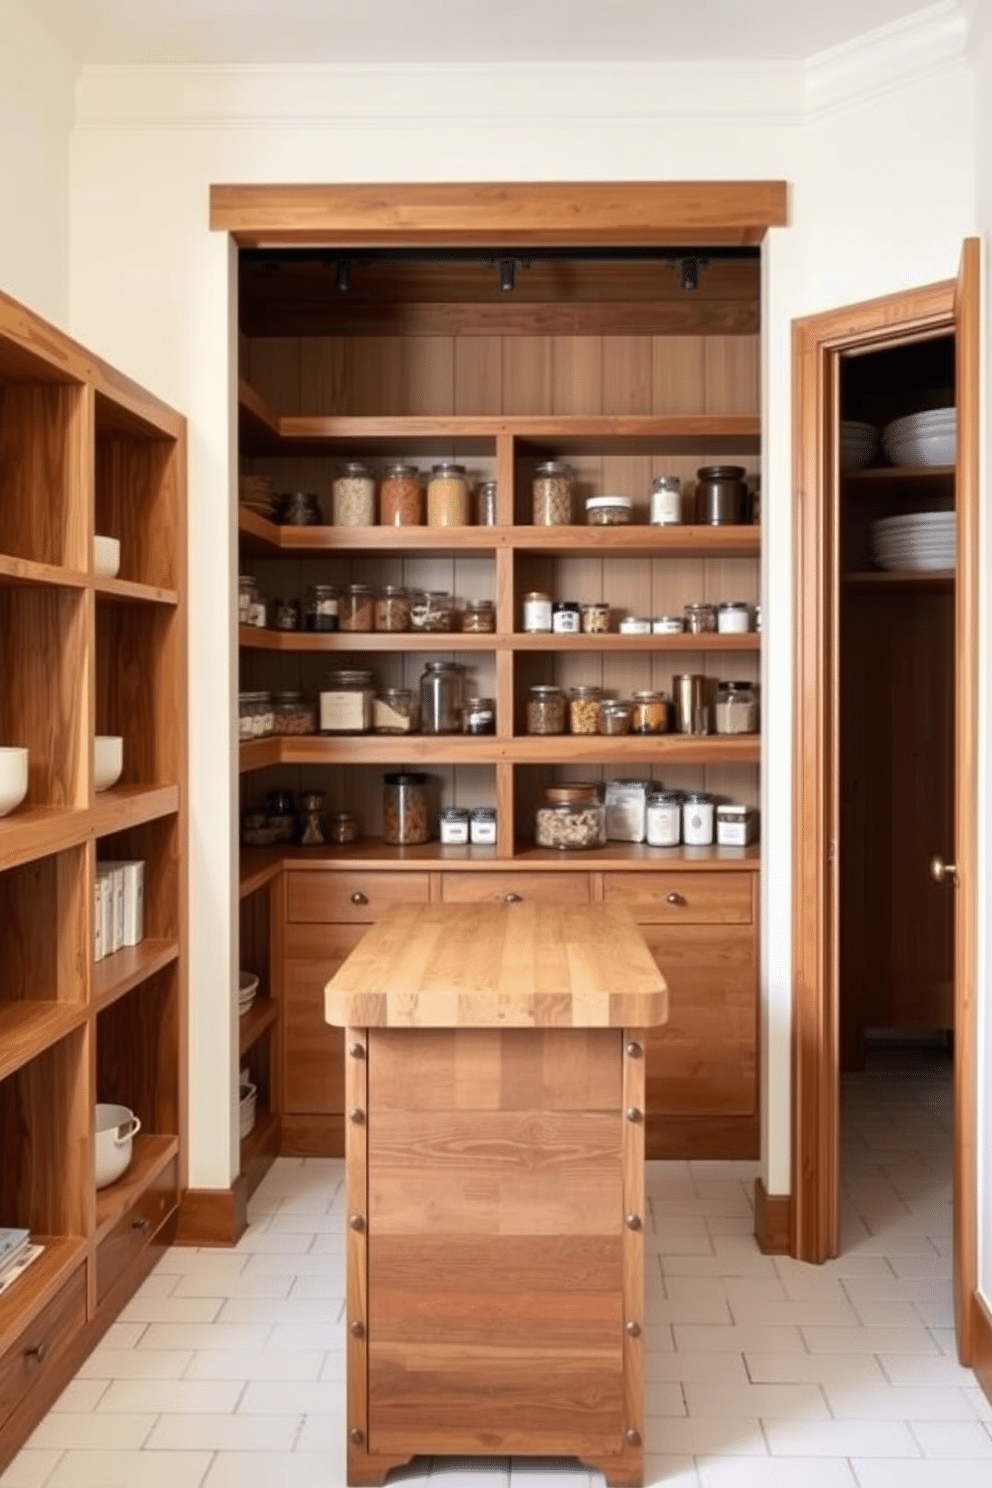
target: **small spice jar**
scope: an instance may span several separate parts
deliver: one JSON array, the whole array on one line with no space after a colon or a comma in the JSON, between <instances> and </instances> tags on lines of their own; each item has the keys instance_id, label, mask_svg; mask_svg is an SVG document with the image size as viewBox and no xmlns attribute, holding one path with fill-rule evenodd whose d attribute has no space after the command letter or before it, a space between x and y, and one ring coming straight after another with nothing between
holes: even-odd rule
<instances>
[{"instance_id":1,"label":"small spice jar","mask_svg":"<svg viewBox=\"0 0 992 1488\"><path fill-rule=\"evenodd\" d=\"M555 685L538 684L531 687L529 691L526 710L526 730L528 734L541 735L554 735L564 733L566 720L566 706L564 693L561 688Z\"/></svg>"},{"instance_id":2,"label":"small spice jar","mask_svg":"<svg viewBox=\"0 0 992 1488\"><path fill-rule=\"evenodd\" d=\"M552 599L550 594L542 591L532 591L524 594L522 623L524 633L550 633L552 629Z\"/></svg>"},{"instance_id":3,"label":"small spice jar","mask_svg":"<svg viewBox=\"0 0 992 1488\"><path fill-rule=\"evenodd\" d=\"M604 634L609 632L611 610L608 604L601 602L583 603L580 608L582 634Z\"/></svg>"},{"instance_id":4,"label":"small spice jar","mask_svg":"<svg viewBox=\"0 0 992 1488\"><path fill-rule=\"evenodd\" d=\"M414 772L399 772L385 775L383 779L383 841L385 845L398 846L417 845L429 842L431 835L428 810L427 792L428 778L426 774Z\"/></svg>"},{"instance_id":5,"label":"small spice jar","mask_svg":"<svg viewBox=\"0 0 992 1488\"><path fill-rule=\"evenodd\" d=\"M304 630L314 632L337 632L339 628L338 599L337 589L330 585L322 584L313 586L306 591L303 610Z\"/></svg>"},{"instance_id":6,"label":"small spice jar","mask_svg":"<svg viewBox=\"0 0 992 1488\"><path fill-rule=\"evenodd\" d=\"M602 703L602 690L599 686L581 685L569 689L569 726L571 734L596 734L599 730L599 716Z\"/></svg>"},{"instance_id":7,"label":"small spice jar","mask_svg":"<svg viewBox=\"0 0 992 1488\"><path fill-rule=\"evenodd\" d=\"M532 518L534 525L571 525L574 519L573 510L575 479L573 470L564 460L550 460L537 466L532 483Z\"/></svg>"},{"instance_id":8,"label":"small spice jar","mask_svg":"<svg viewBox=\"0 0 992 1488\"><path fill-rule=\"evenodd\" d=\"M682 810L683 794L677 791L659 791L648 794L646 806L646 841L649 846L660 847L678 846L681 840Z\"/></svg>"},{"instance_id":9,"label":"small spice jar","mask_svg":"<svg viewBox=\"0 0 992 1488\"><path fill-rule=\"evenodd\" d=\"M245 742L251 740L255 735L255 715L257 708L257 693L253 691L238 692L238 717L239 727L238 732L239 742Z\"/></svg>"},{"instance_id":10,"label":"small spice jar","mask_svg":"<svg viewBox=\"0 0 992 1488\"><path fill-rule=\"evenodd\" d=\"M552 632L556 634L579 634L581 627L581 610L578 602L562 601L555 601L552 606Z\"/></svg>"},{"instance_id":11,"label":"small spice jar","mask_svg":"<svg viewBox=\"0 0 992 1488\"><path fill-rule=\"evenodd\" d=\"M447 807L441 811L439 820L440 840L443 845L466 845L469 840L469 813L467 809L456 807Z\"/></svg>"},{"instance_id":12,"label":"small spice jar","mask_svg":"<svg viewBox=\"0 0 992 1488\"><path fill-rule=\"evenodd\" d=\"M379 520L381 525L398 526L422 525L424 521L424 493L418 470L414 465L398 462L387 467L380 485Z\"/></svg>"},{"instance_id":13,"label":"small spice jar","mask_svg":"<svg viewBox=\"0 0 992 1488\"><path fill-rule=\"evenodd\" d=\"M240 575L238 581L239 588L238 599L238 619L240 625L253 625L252 614L252 608L260 597L257 579L251 575Z\"/></svg>"},{"instance_id":14,"label":"small spice jar","mask_svg":"<svg viewBox=\"0 0 992 1488\"><path fill-rule=\"evenodd\" d=\"M308 700L298 691L285 691L274 694L273 703L274 732L279 735L310 735L316 733L316 712L314 704Z\"/></svg>"},{"instance_id":15,"label":"small spice jar","mask_svg":"<svg viewBox=\"0 0 992 1488\"><path fill-rule=\"evenodd\" d=\"M372 732L382 734L408 734L413 731L414 713L413 693L410 689L385 687L375 689L372 705Z\"/></svg>"},{"instance_id":16,"label":"small spice jar","mask_svg":"<svg viewBox=\"0 0 992 1488\"><path fill-rule=\"evenodd\" d=\"M272 736L274 732L274 708L271 694L267 691L261 691L255 694L257 701L253 722L254 726L254 737L263 738Z\"/></svg>"},{"instance_id":17,"label":"small spice jar","mask_svg":"<svg viewBox=\"0 0 992 1488\"><path fill-rule=\"evenodd\" d=\"M470 817L470 841L472 845L495 845L497 834L497 814L495 808L489 807L479 807L472 810Z\"/></svg>"},{"instance_id":18,"label":"small spice jar","mask_svg":"<svg viewBox=\"0 0 992 1488\"><path fill-rule=\"evenodd\" d=\"M654 525L679 525L683 522L682 507L681 480L677 475L663 475L652 477L650 495L650 523Z\"/></svg>"},{"instance_id":19,"label":"small spice jar","mask_svg":"<svg viewBox=\"0 0 992 1488\"><path fill-rule=\"evenodd\" d=\"M348 527L366 527L375 524L375 480L370 470L360 462L353 461L345 464L332 484L332 519L334 525Z\"/></svg>"},{"instance_id":20,"label":"small spice jar","mask_svg":"<svg viewBox=\"0 0 992 1488\"><path fill-rule=\"evenodd\" d=\"M366 584L351 584L341 591L338 598L338 610L339 630L349 632L370 632L373 628L374 612L373 590Z\"/></svg>"},{"instance_id":21,"label":"small spice jar","mask_svg":"<svg viewBox=\"0 0 992 1488\"><path fill-rule=\"evenodd\" d=\"M303 793L300 798L300 843L304 846L324 845L326 839L323 815L325 799L324 791Z\"/></svg>"},{"instance_id":22,"label":"small spice jar","mask_svg":"<svg viewBox=\"0 0 992 1488\"><path fill-rule=\"evenodd\" d=\"M373 691L371 683L371 673L365 670L342 670L329 673L324 689L319 693L319 721L321 734L355 734L368 732L371 728Z\"/></svg>"},{"instance_id":23,"label":"small spice jar","mask_svg":"<svg viewBox=\"0 0 992 1488\"><path fill-rule=\"evenodd\" d=\"M329 842L338 845L348 845L361 839L361 829L358 817L354 813L347 811L330 814L327 823L327 838Z\"/></svg>"},{"instance_id":24,"label":"small spice jar","mask_svg":"<svg viewBox=\"0 0 992 1488\"><path fill-rule=\"evenodd\" d=\"M426 664L419 683L420 713L421 731L425 734L448 734L461 732L463 670L458 664L445 660L429 660Z\"/></svg>"},{"instance_id":25,"label":"small spice jar","mask_svg":"<svg viewBox=\"0 0 992 1488\"><path fill-rule=\"evenodd\" d=\"M272 622L274 629L282 631L296 631L300 629L301 613L299 601L294 598L275 598L272 605Z\"/></svg>"},{"instance_id":26,"label":"small spice jar","mask_svg":"<svg viewBox=\"0 0 992 1488\"><path fill-rule=\"evenodd\" d=\"M719 633L728 633L733 634L748 633L750 629L750 606L744 601L726 601L719 604L717 608L717 629Z\"/></svg>"},{"instance_id":27,"label":"small spice jar","mask_svg":"<svg viewBox=\"0 0 992 1488\"><path fill-rule=\"evenodd\" d=\"M746 681L719 681L717 688L717 696L714 711L714 731L719 734L742 734L758 732L758 706L753 684Z\"/></svg>"},{"instance_id":28,"label":"small spice jar","mask_svg":"<svg viewBox=\"0 0 992 1488\"><path fill-rule=\"evenodd\" d=\"M469 524L469 494L464 465L451 462L443 462L434 466L427 487L427 518L429 526L460 526Z\"/></svg>"},{"instance_id":29,"label":"small spice jar","mask_svg":"<svg viewBox=\"0 0 992 1488\"><path fill-rule=\"evenodd\" d=\"M450 593L443 591L419 591L413 591L410 597L410 626L412 630L428 633L449 632L453 627L453 607Z\"/></svg>"},{"instance_id":30,"label":"small spice jar","mask_svg":"<svg viewBox=\"0 0 992 1488\"><path fill-rule=\"evenodd\" d=\"M631 732L638 734L660 734L668 731L669 717L668 700L663 692L651 690L634 691L632 696L631 713Z\"/></svg>"},{"instance_id":31,"label":"small spice jar","mask_svg":"<svg viewBox=\"0 0 992 1488\"><path fill-rule=\"evenodd\" d=\"M652 633L657 634L680 634L684 632L685 624L683 616L679 615L663 615L655 618L652 622Z\"/></svg>"},{"instance_id":32,"label":"small spice jar","mask_svg":"<svg viewBox=\"0 0 992 1488\"><path fill-rule=\"evenodd\" d=\"M481 526L495 526L497 519L497 482L493 480L487 480L479 484L476 497L477 523Z\"/></svg>"},{"instance_id":33,"label":"small spice jar","mask_svg":"<svg viewBox=\"0 0 992 1488\"><path fill-rule=\"evenodd\" d=\"M706 792L687 792L682 807L682 836L685 845L698 846L711 845L714 840L714 803L712 795Z\"/></svg>"},{"instance_id":34,"label":"small spice jar","mask_svg":"<svg viewBox=\"0 0 992 1488\"><path fill-rule=\"evenodd\" d=\"M603 700L600 708L598 724L598 732L603 735L622 735L630 733L632 720L632 707L630 703L620 700Z\"/></svg>"},{"instance_id":35,"label":"small spice jar","mask_svg":"<svg viewBox=\"0 0 992 1488\"><path fill-rule=\"evenodd\" d=\"M409 595L405 587L385 586L374 599L374 627L377 632L404 632L410 629L411 620Z\"/></svg>"},{"instance_id":36,"label":"small spice jar","mask_svg":"<svg viewBox=\"0 0 992 1488\"><path fill-rule=\"evenodd\" d=\"M323 517L319 499L316 494L307 492L292 492L282 494L278 500L278 519L281 524L299 526L322 525Z\"/></svg>"},{"instance_id":37,"label":"small spice jar","mask_svg":"<svg viewBox=\"0 0 992 1488\"><path fill-rule=\"evenodd\" d=\"M493 600L482 599L478 600L467 601L462 616L462 632L468 634L494 633L496 627L495 606Z\"/></svg>"},{"instance_id":38,"label":"small spice jar","mask_svg":"<svg viewBox=\"0 0 992 1488\"><path fill-rule=\"evenodd\" d=\"M495 733L496 720L495 703L494 698L476 697L467 697L462 712L462 733L469 735L490 735Z\"/></svg>"},{"instance_id":39,"label":"small spice jar","mask_svg":"<svg viewBox=\"0 0 992 1488\"><path fill-rule=\"evenodd\" d=\"M625 635L644 635L651 634L652 628L652 621L644 617L629 616L620 620L618 628L619 633Z\"/></svg>"},{"instance_id":40,"label":"small spice jar","mask_svg":"<svg viewBox=\"0 0 992 1488\"><path fill-rule=\"evenodd\" d=\"M586 502L586 516L587 524L605 526L631 524L634 505L629 497L615 495L602 495L588 498Z\"/></svg>"},{"instance_id":41,"label":"small spice jar","mask_svg":"<svg viewBox=\"0 0 992 1488\"><path fill-rule=\"evenodd\" d=\"M716 807L716 840L718 846L746 846L753 840L755 825L755 813L751 807L741 804L724 803Z\"/></svg>"},{"instance_id":42,"label":"small spice jar","mask_svg":"<svg viewBox=\"0 0 992 1488\"><path fill-rule=\"evenodd\" d=\"M685 630L692 634L715 633L717 628L716 608L713 604L701 602L695 602L684 605Z\"/></svg>"}]
</instances>

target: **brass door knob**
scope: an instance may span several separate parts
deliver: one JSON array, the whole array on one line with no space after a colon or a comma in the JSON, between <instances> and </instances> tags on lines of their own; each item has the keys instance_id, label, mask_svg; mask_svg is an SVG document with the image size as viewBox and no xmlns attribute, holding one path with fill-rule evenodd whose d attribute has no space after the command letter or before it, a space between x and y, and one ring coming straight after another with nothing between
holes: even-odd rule
<instances>
[{"instance_id":1,"label":"brass door knob","mask_svg":"<svg viewBox=\"0 0 992 1488\"><path fill-rule=\"evenodd\" d=\"M666 897L666 902L671 905L680 905L686 903L684 898L679 892L671 891Z\"/></svg>"},{"instance_id":2,"label":"brass door knob","mask_svg":"<svg viewBox=\"0 0 992 1488\"><path fill-rule=\"evenodd\" d=\"M502 902L507 905L522 902L522 896L513 892L507 892L502 897Z\"/></svg>"},{"instance_id":3,"label":"brass door knob","mask_svg":"<svg viewBox=\"0 0 992 1488\"><path fill-rule=\"evenodd\" d=\"M355 891L351 896L351 902L355 905L368 905L368 899L366 895L360 891Z\"/></svg>"},{"instance_id":4,"label":"brass door knob","mask_svg":"<svg viewBox=\"0 0 992 1488\"><path fill-rule=\"evenodd\" d=\"M930 873L933 880L939 884L948 882L955 886L959 883L956 864L946 863L940 856L934 856L930 863Z\"/></svg>"}]
</instances>

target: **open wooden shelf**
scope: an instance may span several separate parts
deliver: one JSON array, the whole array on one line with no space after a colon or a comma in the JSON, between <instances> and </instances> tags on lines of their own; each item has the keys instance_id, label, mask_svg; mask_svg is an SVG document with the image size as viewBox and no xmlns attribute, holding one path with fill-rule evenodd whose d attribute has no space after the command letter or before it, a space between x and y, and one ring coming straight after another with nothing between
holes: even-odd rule
<instances>
[{"instance_id":1,"label":"open wooden shelf","mask_svg":"<svg viewBox=\"0 0 992 1488\"><path fill-rule=\"evenodd\" d=\"M258 997L246 1013L239 1018L239 1051L241 1055L251 1048L265 1032L275 1024L279 1015L279 1005L274 999L267 997Z\"/></svg>"},{"instance_id":2,"label":"open wooden shelf","mask_svg":"<svg viewBox=\"0 0 992 1488\"><path fill-rule=\"evenodd\" d=\"M953 585L955 578L955 570L943 570L923 572L913 571L879 571L868 570L844 573L842 583L847 586L870 590L876 589L882 592L888 592L895 589L921 590L945 589Z\"/></svg>"},{"instance_id":3,"label":"open wooden shelf","mask_svg":"<svg viewBox=\"0 0 992 1488\"><path fill-rule=\"evenodd\" d=\"M92 583L98 599L105 600L175 606L179 603L179 595L175 590L136 582L103 576L94 576Z\"/></svg>"},{"instance_id":4,"label":"open wooden shelf","mask_svg":"<svg viewBox=\"0 0 992 1488\"><path fill-rule=\"evenodd\" d=\"M22 806L0 821L0 871L15 867L64 848L79 844L92 835L93 825L91 813L83 809L36 806Z\"/></svg>"},{"instance_id":5,"label":"open wooden shelf","mask_svg":"<svg viewBox=\"0 0 992 1488\"><path fill-rule=\"evenodd\" d=\"M148 1134L142 1131L134 1138L131 1163L122 1177L113 1184L96 1191L96 1225L95 1238L97 1245L128 1211L178 1153L179 1147L178 1136Z\"/></svg>"},{"instance_id":6,"label":"open wooden shelf","mask_svg":"<svg viewBox=\"0 0 992 1488\"><path fill-rule=\"evenodd\" d=\"M92 974L91 991L94 1008L98 1012L176 959L179 954L178 942L171 940L147 938L135 947L125 947L95 963Z\"/></svg>"},{"instance_id":7,"label":"open wooden shelf","mask_svg":"<svg viewBox=\"0 0 992 1488\"><path fill-rule=\"evenodd\" d=\"M44 1246L43 1251L13 1284L0 1295L0 1358L4 1355L22 1332L57 1293L73 1271L81 1265L87 1247L83 1237L32 1235L32 1242Z\"/></svg>"},{"instance_id":8,"label":"open wooden shelf","mask_svg":"<svg viewBox=\"0 0 992 1488\"><path fill-rule=\"evenodd\" d=\"M115 787L97 795L90 813L93 836L99 837L122 831L175 813L179 806L179 789L176 784L154 786L136 785Z\"/></svg>"},{"instance_id":9,"label":"open wooden shelf","mask_svg":"<svg viewBox=\"0 0 992 1488\"><path fill-rule=\"evenodd\" d=\"M20 584L81 589L87 585L89 578L85 572L54 566L0 553L0 584Z\"/></svg>"},{"instance_id":10,"label":"open wooden shelf","mask_svg":"<svg viewBox=\"0 0 992 1488\"><path fill-rule=\"evenodd\" d=\"M86 1022L87 1010L83 1002L21 1001L0 1001L0 1079L4 1079Z\"/></svg>"},{"instance_id":11,"label":"open wooden shelf","mask_svg":"<svg viewBox=\"0 0 992 1488\"><path fill-rule=\"evenodd\" d=\"M938 481L945 485L953 481L956 469L953 465L936 466L886 466L870 467L858 470L842 472L842 479L846 482L865 483L869 484L895 482L902 484L908 482L925 483L931 481Z\"/></svg>"},{"instance_id":12,"label":"open wooden shelf","mask_svg":"<svg viewBox=\"0 0 992 1488\"><path fill-rule=\"evenodd\" d=\"M238 632L239 645L246 649L287 653L324 652L411 652L492 651L501 650L566 653L573 652L759 652L761 645L760 633L726 634L623 635L616 632L593 635L571 635L493 632L488 634L397 632L348 632L324 633L276 631L241 625Z\"/></svg>"},{"instance_id":13,"label":"open wooden shelf","mask_svg":"<svg viewBox=\"0 0 992 1488\"><path fill-rule=\"evenodd\" d=\"M609 872L658 868L660 864L698 871L747 868L756 870L760 862L760 843L754 843L744 847L691 847L655 848L642 844L608 842L605 847L586 851L559 851L537 848L529 839L519 839L511 856L499 856L494 847L452 846L435 841L420 846L397 848L386 846L378 839L369 839L344 847L327 846L310 848L287 845L281 849L242 849L242 874L251 874L253 861L264 854L269 865L277 852L276 872L284 869L321 871L331 868L349 871L366 871L370 869L409 869L415 866L489 872L498 869L559 870L571 868Z\"/></svg>"},{"instance_id":14,"label":"open wooden shelf","mask_svg":"<svg viewBox=\"0 0 992 1488\"><path fill-rule=\"evenodd\" d=\"M390 766L421 764L557 763L572 764L587 762L624 764L663 763L737 764L756 763L760 752L760 734L691 736L682 734L607 736L601 735L559 735L514 737L449 735L385 735L365 734L358 736L276 736L239 745L239 767L242 773L280 764L313 765L368 764Z\"/></svg>"},{"instance_id":15,"label":"open wooden shelf","mask_svg":"<svg viewBox=\"0 0 992 1488\"><path fill-rule=\"evenodd\" d=\"M280 1125L279 1116L266 1107L259 1105L256 1111L256 1120L253 1129L241 1142L241 1172L244 1177L249 1195L254 1192L271 1161L278 1154Z\"/></svg>"}]
</instances>

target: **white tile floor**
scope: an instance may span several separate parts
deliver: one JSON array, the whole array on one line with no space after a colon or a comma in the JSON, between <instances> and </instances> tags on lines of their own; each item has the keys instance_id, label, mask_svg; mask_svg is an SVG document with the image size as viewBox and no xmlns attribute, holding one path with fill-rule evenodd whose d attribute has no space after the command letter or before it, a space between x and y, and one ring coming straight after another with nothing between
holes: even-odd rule
<instances>
[{"instance_id":1,"label":"white tile floor","mask_svg":"<svg viewBox=\"0 0 992 1488\"><path fill-rule=\"evenodd\" d=\"M821 1268L759 1255L752 1237L752 1164L651 1163L647 1171L652 1226L646 1238L646 1483L685 1488L903 1488L987 1488L992 1482L992 1407L955 1359L950 1294L950 1067L894 1059L845 1083L843 1255ZM344 1483L341 1163L280 1159L252 1201L250 1228L234 1252L172 1249L164 1258L3 1476L2 1488L334 1488ZM421 1463L400 1475L409 1486L434 1480L455 1488L598 1488L603 1478L569 1463L494 1460Z\"/></svg>"}]
</instances>

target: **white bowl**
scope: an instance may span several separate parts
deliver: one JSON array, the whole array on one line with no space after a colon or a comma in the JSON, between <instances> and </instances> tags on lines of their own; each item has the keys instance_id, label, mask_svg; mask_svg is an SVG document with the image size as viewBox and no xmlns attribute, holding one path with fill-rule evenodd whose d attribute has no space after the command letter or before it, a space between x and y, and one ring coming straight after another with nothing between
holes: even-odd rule
<instances>
[{"instance_id":1,"label":"white bowl","mask_svg":"<svg viewBox=\"0 0 992 1488\"><path fill-rule=\"evenodd\" d=\"M938 466L954 464L956 454L956 432L953 427L945 431L906 436L896 440L888 439L882 440L886 455L893 464L899 466Z\"/></svg>"},{"instance_id":2,"label":"white bowl","mask_svg":"<svg viewBox=\"0 0 992 1488\"><path fill-rule=\"evenodd\" d=\"M28 769L29 753L27 748L14 746L0 747L0 816L5 816L17 807L26 797L28 785Z\"/></svg>"},{"instance_id":3,"label":"white bowl","mask_svg":"<svg viewBox=\"0 0 992 1488\"><path fill-rule=\"evenodd\" d=\"M141 1127L141 1122L130 1109L121 1104L96 1104L95 1113L95 1180L97 1190L114 1182L127 1170L132 1158L133 1139Z\"/></svg>"},{"instance_id":4,"label":"white bowl","mask_svg":"<svg viewBox=\"0 0 992 1488\"><path fill-rule=\"evenodd\" d=\"M114 577L118 574L120 566L120 540L112 537L95 535L93 539L93 561L94 573L101 576Z\"/></svg>"},{"instance_id":5,"label":"white bowl","mask_svg":"<svg viewBox=\"0 0 992 1488\"><path fill-rule=\"evenodd\" d=\"M123 767L123 736L96 736L94 742L94 787L97 792L105 790L113 786L120 777Z\"/></svg>"}]
</instances>

